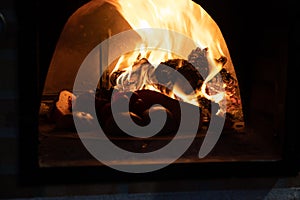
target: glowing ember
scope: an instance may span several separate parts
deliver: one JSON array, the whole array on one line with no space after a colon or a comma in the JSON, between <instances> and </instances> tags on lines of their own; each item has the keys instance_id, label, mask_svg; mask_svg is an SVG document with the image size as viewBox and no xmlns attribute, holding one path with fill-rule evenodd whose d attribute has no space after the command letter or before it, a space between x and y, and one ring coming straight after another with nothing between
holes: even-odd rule
<instances>
[{"instance_id":1,"label":"glowing ember","mask_svg":"<svg viewBox=\"0 0 300 200\"><path fill-rule=\"evenodd\" d=\"M221 117L226 117L231 123L244 122L239 87L233 64L226 44L219 27L211 17L202 7L191 0L167 0L94 0L79 8L66 24L61 35L52 59L45 86L44 93L56 92L61 88L73 88L76 75L82 64L88 65L85 72L90 77L79 83L80 87L73 93L80 96L81 92L86 92L85 87L94 92L95 84L92 80L99 81L96 91L96 105L97 111L102 111L102 104L109 104L104 108L109 107L112 88L123 94L130 92L142 94L140 99L144 100L155 95L159 98L167 97L169 103L174 103L174 99L193 106L201 107L201 120L208 122L210 117L215 114ZM134 36L125 37L116 43L114 37L126 33L128 29ZM210 105L218 105L218 113L212 113ZM97 45L106 41L110 41L95 51L91 51ZM178 73L184 78L185 82L173 75ZM101 76L100 81L97 73L99 69ZM78 107L78 111L89 112L89 110L82 110ZM118 53L118 49L122 49L122 53ZM186 82L191 86L186 87ZM126 95L123 99L128 100ZM109 59L106 63L105 58Z\"/></svg>"},{"instance_id":2,"label":"glowing ember","mask_svg":"<svg viewBox=\"0 0 300 200\"><path fill-rule=\"evenodd\" d=\"M201 6L190 0L179 0L175 3L171 0L159 1L161 0L111 0L106 2L113 4L131 26L142 38L136 45L136 50L121 56L113 67L108 70L109 80L114 83L109 86L122 91L135 91L143 89L148 89L161 92L170 97L184 101L199 106L199 99L205 98L211 101L219 104L220 108L218 115L222 116L226 113L232 114L235 118L242 119L243 117L239 89L237 80L234 69L226 43L218 26L210 16ZM167 84L172 87L167 89L154 84L158 77L159 66L167 61L167 67L173 61L178 61L173 68L180 72L187 73L186 70L194 74L196 70L202 74L199 77L191 76L186 79L194 79L199 84L192 89L196 89L192 94L182 88L180 82L171 82ZM179 33L193 40L196 45L187 47L186 44L177 37L174 32ZM178 49L185 49L187 55L176 55L169 51L162 51L162 46L167 47L171 50ZM182 67L183 61L193 66L195 70L189 67ZM165 34L155 31L155 29L164 29ZM146 27L148 31L140 31L145 29Z\"/></svg>"}]
</instances>

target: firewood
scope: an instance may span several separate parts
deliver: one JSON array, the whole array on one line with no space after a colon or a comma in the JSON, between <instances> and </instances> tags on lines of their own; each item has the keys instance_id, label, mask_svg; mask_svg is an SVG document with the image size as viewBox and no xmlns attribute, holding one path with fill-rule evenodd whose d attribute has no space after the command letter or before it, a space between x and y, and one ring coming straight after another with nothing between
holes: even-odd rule
<instances>
[{"instance_id":1,"label":"firewood","mask_svg":"<svg viewBox=\"0 0 300 200\"><path fill-rule=\"evenodd\" d=\"M172 59L165 62L161 62L158 66L155 71L155 76L157 79L159 83L170 84L174 85L179 81L175 75L174 77L174 70L175 70L181 74L188 81L190 85L192 90L195 90L200 88L203 83L204 79L203 78L194 66L187 61L183 59ZM189 90L189 88L182 88L185 93L189 94L194 91ZM165 67L166 66L170 67L169 69ZM183 85L181 84L179 83L179 85Z\"/></svg>"},{"instance_id":2,"label":"firewood","mask_svg":"<svg viewBox=\"0 0 300 200\"><path fill-rule=\"evenodd\" d=\"M64 116L68 115L72 115L72 101L74 101L76 100L76 96L71 92L67 90L63 90L61 91L60 91L57 98L54 102L54 105L52 111L50 115L50 120L56 122L62 118Z\"/></svg>"},{"instance_id":3,"label":"firewood","mask_svg":"<svg viewBox=\"0 0 300 200\"><path fill-rule=\"evenodd\" d=\"M202 48L197 47L196 49L192 50L188 57L188 62L194 66L200 73L203 78L205 78L208 76L209 70L209 66L208 62L207 55L208 48L200 49Z\"/></svg>"}]
</instances>

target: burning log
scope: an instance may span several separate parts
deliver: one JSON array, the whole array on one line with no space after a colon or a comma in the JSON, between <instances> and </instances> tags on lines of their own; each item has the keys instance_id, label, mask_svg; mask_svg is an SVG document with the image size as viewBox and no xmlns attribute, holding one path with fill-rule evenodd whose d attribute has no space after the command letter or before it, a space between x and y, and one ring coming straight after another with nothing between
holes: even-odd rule
<instances>
[{"instance_id":1,"label":"burning log","mask_svg":"<svg viewBox=\"0 0 300 200\"><path fill-rule=\"evenodd\" d=\"M186 60L182 59L171 59L160 63L156 68L144 58L142 58L134 63L130 73L127 73L123 70L118 70L113 72L109 78L104 78L110 80L112 87L117 88L123 90L127 90L134 91L143 88L143 85L151 85L156 88L162 92L171 93L172 87L179 81L177 76L174 76L174 70L180 73L188 81L191 86L193 90L199 89L203 83L204 80L199 71L190 63ZM186 88L183 88L184 92L188 94L192 92ZM163 87L162 84L169 86L167 87ZM129 88L131 86L135 89ZM108 85L106 84L99 84L102 85Z\"/></svg>"},{"instance_id":2,"label":"burning log","mask_svg":"<svg viewBox=\"0 0 300 200\"><path fill-rule=\"evenodd\" d=\"M197 89L199 89L203 83L204 80L197 69L190 63L187 61L183 59L173 59L159 64L154 73L155 76L159 83L163 83L167 84L167 81L169 85L175 85L177 81L181 81L180 80L176 80L176 76L174 76L173 70L177 70L180 74L184 76L184 78L188 81L191 86L192 91L187 88L183 88L183 90L186 94L190 94L191 93ZM167 66L170 68L166 68L162 66Z\"/></svg>"},{"instance_id":3,"label":"burning log","mask_svg":"<svg viewBox=\"0 0 300 200\"><path fill-rule=\"evenodd\" d=\"M195 91L200 91L206 77L209 73L209 66L207 56L208 48L201 49L196 47L188 56L188 60L182 59L170 59L160 63L156 68L145 58L140 58L131 66L130 71L122 69L111 72L106 71L99 81L99 85L95 94L87 92L75 97L70 91L61 91L53 113L56 119L57 127L62 128L68 126L74 129L73 118L71 117L76 117L88 126L98 121L105 132L110 135L123 135L125 134L117 125L113 117L111 107L114 106L117 115L121 118L125 119L131 118L138 126L145 126L150 123L149 113L152 105L160 104L151 110L158 115L162 112L167 112L167 122L158 135L163 135L175 133L179 126L181 118L180 105L187 109L197 106L201 115L201 119L199 122L199 129L209 126L210 118L218 113L211 113L212 104L220 108L219 104L212 101L200 94L196 97L197 105L190 104L173 92L174 87L181 87L180 91L187 95ZM206 84L209 88L208 92L217 93L223 89L226 93L225 97L227 102L225 128L232 128L235 122L243 122L243 118L239 90L237 81L224 67L219 72L221 76L214 77ZM70 99L74 99L83 100L88 99L95 103L96 116L90 116L91 111L77 105L72 105L77 109L73 111ZM174 75L174 71L179 73L187 80L191 87L184 87L179 78ZM221 61L226 63L226 58ZM105 80L105 85L101 82ZM184 103L179 105L179 102Z\"/></svg>"},{"instance_id":4,"label":"burning log","mask_svg":"<svg viewBox=\"0 0 300 200\"><path fill-rule=\"evenodd\" d=\"M209 64L207 58L207 54L208 48L204 48L203 51L201 48L197 47L196 49L192 50L188 57L188 62L195 67L195 68L202 76L202 77L206 78L208 76L209 70Z\"/></svg>"}]
</instances>

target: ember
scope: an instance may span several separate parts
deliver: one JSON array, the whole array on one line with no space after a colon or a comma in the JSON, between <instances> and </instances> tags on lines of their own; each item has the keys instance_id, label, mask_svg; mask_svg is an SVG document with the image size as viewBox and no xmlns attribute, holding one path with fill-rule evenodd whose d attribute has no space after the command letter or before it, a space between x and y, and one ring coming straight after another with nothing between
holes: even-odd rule
<instances>
[{"instance_id":1,"label":"ember","mask_svg":"<svg viewBox=\"0 0 300 200\"><path fill-rule=\"evenodd\" d=\"M101 77L100 82L95 94L88 92L82 94L76 97L70 92L65 90L61 91L54 106L54 110L51 118L56 120L56 124L57 128L65 128L65 130L76 130L72 121L70 98L75 104L73 112L73 117L77 117L82 123L88 125L87 130L91 128L92 124L99 123L105 132L110 135L120 136L125 134L117 125L112 114L111 106L115 105L117 113L121 118L132 118L135 123L141 126L144 126L150 123L149 113L154 116L159 115L163 112L167 112L167 120L165 125L158 135L166 135L176 133L180 123L181 118L179 105L179 101L185 102L185 110L198 105L201 118L199 122L199 130L207 128L212 115L218 115L218 113L211 113L211 104L217 104L199 93L196 105L191 104L179 96L183 94L188 95L195 91L200 90L203 85L204 79L199 72L201 69L205 76L208 72L208 64L206 56L207 49L202 50L198 47L189 55L189 60L179 59L171 59L161 63L156 67L149 63L147 59L143 58L133 63L132 70L129 74L122 70L115 71L109 76L109 73L105 73L108 77ZM243 118L240 101L237 82L231 74L223 68L220 72L221 76L217 76L211 79L207 85L207 93L216 94L224 88L226 92L227 101L226 101L228 109L220 117L226 117L225 129L242 129L233 125L237 123L243 126ZM86 98L90 99L95 98L95 106L97 116L91 116L89 110L85 110L85 107L76 106L76 99L83 100ZM173 70L179 72L190 84L192 88L184 88L179 79L173 74ZM129 112L125 111L129 105ZM57 117L58 113L63 117ZM108 79L110 84L105 83ZM113 95L113 90L117 91Z\"/></svg>"},{"instance_id":2,"label":"ember","mask_svg":"<svg viewBox=\"0 0 300 200\"><path fill-rule=\"evenodd\" d=\"M107 163L133 165L137 163L130 157L115 157L101 159L91 157L90 150L83 142L97 143L96 147L104 147L105 142L114 143L113 148L104 148L98 151L106 154L116 146L131 152L155 152L175 143L174 148L182 147L181 143L188 141L193 144L185 146L186 151L178 161L180 163L257 160L277 158L278 154L272 153L278 150L276 140L278 129L273 127L284 116L274 108L274 98L261 101L266 96L264 90L272 90L271 85L260 84L258 77L253 76L257 69L259 76L265 76L272 65L261 69L260 65L256 65L259 61L255 55L252 63L245 59L254 47L248 44L250 40L240 35L239 29L234 28L231 20L221 18L228 13L233 14L225 9L214 10L203 1L203 7L190 0L179 0L175 3L171 0L94 0L82 5L68 19L57 41L55 50L41 67L47 75L43 86L39 117L40 165L47 166L99 165L98 159L103 164ZM235 68L224 39L218 26L203 8L208 8L224 28L238 68ZM162 155L162 157L139 161L142 165L152 163L169 163L169 155ZM245 101L243 107L238 79L247 82L250 74L252 82L241 87ZM279 97L277 87L283 87L277 79L275 97ZM244 123L244 107L247 115L247 130ZM45 48L48 42L47 37L41 37ZM265 122L272 124L272 130L266 125L261 125ZM156 126L155 121L163 121L161 126ZM275 148L267 144L275 142ZM236 35L241 36L240 40L235 40ZM264 113L265 109L275 114ZM217 7L219 3L208 3ZM226 1L226 7L237 4L233 2L228 6ZM255 108L265 107L261 111ZM45 35L53 37L50 32ZM261 59L267 58L258 54ZM235 69L240 76L236 76ZM160 129L153 129L154 125Z\"/></svg>"},{"instance_id":3,"label":"ember","mask_svg":"<svg viewBox=\"0 0 300 200\"><path fill-rule=\"evenodd\" d=\"M147 59L143 58L133 63L130 73L126 73L126 70L120 70L114 71L110 77L105 77L100 81L100 90L116 89L124 92L135 92L139 90L144 90L149 88L153 91L159 92L173 99L190 103L192 101L187 101L186 96L190 95L194 91L200 91L205 79L209 72L208 58L206 57L208 48L202 50L199 48L194 49L188 57L188 60L182 59L170 59L164 62L162 62L156 67L150 64ZM207 84L206 93L211 95L216 94L225 89L225 95L226 101L217 102L213 102L207 98L202 93L198 92L196 98L196 103L191 103L194 105L199 107L201 111L202 121L208 123L211 116L211 103L221 103L226 102L225 106L226 110L219 110L220 116L227 118L231 125L236 123L243 124L243 116L238 83L236 79L225 68L221 68L220 73L222 75L213 77ZM192 91L187 88L183 88L183 84L180 83L180 79L176 79L172 70L175 70L184 76L191 86ZM219 60L224 66L226 62L225 57ZM110 84L105 83L101 82L104 80L109 80ZM112 86L107 88L107 85ZM105 99L110 99L110 96ZM109 72L106 73L109 76Z\"/></svg>"}]
</instances>

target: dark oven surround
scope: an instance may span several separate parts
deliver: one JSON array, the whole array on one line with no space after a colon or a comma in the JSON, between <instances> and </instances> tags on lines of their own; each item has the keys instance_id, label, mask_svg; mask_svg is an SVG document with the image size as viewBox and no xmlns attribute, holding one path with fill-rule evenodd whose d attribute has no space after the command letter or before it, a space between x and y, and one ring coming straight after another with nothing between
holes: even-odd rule
<instances>
[{"instance_id":1,"label":"dark oven surround","mask_svg":"<svg viewBox=\"0 0 300 200\"><path fill-rule=\"evenodd\" d=\"M31 1L26 4L20 1L16 3L19 23L19 38L20 118L20 136L21 174L25 177L32 174L32 169L36 170L35 178L41 181L39 177L45 177L44 181L51 180L51 176L55 174L61 174L62 181L69 181L74 179L65 179L75 173L83 174L76 180L118 180L124 176L130 179L138 178L178 178L177 170L183 171L187 169L196 171L203 170L210 173L201 173L200 176L222 176L229 174L249 175L258 172L263 174L294 173L297 167L297 153L295 135L290 129L288 117L288 102L291 95L288 90L291 60L288 60L289 27L288 22L287 5L275 2L266 6L262 5L257 1L242 5L238 2L230 1L220 3L216 1L197 1L216 21L222 32L230 52L240 86L246 125L254 134L258 134L269 150L265 152L258 149L258 154L270 154L271 158L264 161L250 163L237 160L233 162L214 162L179 164L172 165L151 175L130 175L105 168L90 166L66 168L57 166L44 169L38 165L38 112L43 87L51 57L60 33L67 19L73 12L87 1L53 1L48 4L42 4L38 1ZM31 19L24 11L24 7L33 12L36 17ZM30 70L32 73L24 78L24 73ZM255 172L249 172L252 167L256 167ZM282 15L276 15L280 11ZM187 176L184 172L181 176Z\"/></svg>"}]
</instances>

